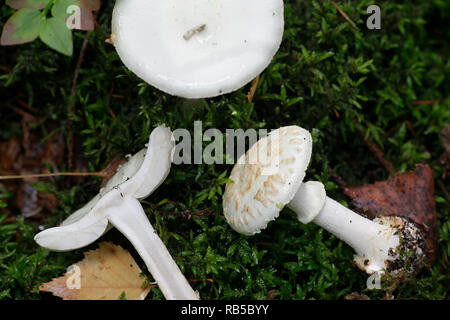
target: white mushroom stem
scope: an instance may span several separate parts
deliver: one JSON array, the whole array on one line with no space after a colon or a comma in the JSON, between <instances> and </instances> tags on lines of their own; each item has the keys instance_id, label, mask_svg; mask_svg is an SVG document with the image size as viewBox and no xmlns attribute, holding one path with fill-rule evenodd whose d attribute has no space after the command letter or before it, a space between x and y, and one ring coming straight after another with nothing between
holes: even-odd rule
<instances>
[{"instance_id":1,"label":"white mushroom stem","mask_svg":"<svg viewBox=\"0 0 450 320\"><path fill-rule=\"evenodd\" d=\"M198 296L191 287L188 282L171 256L163 242L156 233L148 220L142 207L138 200L132 197L124 197L121 205L110 208L109 222L124 234L133 245L143 260L167 300L197 300Z\"/></svg>"},{"instance_id":2,"label":"white mushroom stem","mask_svg":"<svg viewBox=\"0 0 450 320\"><path fill-rule=\"evenodd\" d=\"M355 261L360 268L371 274L375 272L379 272L387 268L386 261L395 259L397 254L396 250L400 244L400 239L396 228L389 225L383 225L363 217L350 210L336 201L326 196L319 206L312 204L306 207L313 208L323 207L313 212L304 207L306 203L317 202L310 197L306 197L307 194L317 194L317 193L305 191L308 187L308 183L301 186L288 206L297 213L300 221L304 223L311 221L327 230L338 238L345 242L356 251ZM309 221L305 221L304 216L309 216Z\"/></svg>"},{"instance_id":3,"label":"white mushroom stem","mask_svg":"<svg viewBox=\"0 0 450 320\"><path fill-rule=\"evenodd\" d=\"M170 129L162 125L152 131L147 150L143 149L127 161L108 182L104 189L88 203L65 220L61 226L47 229L37 234L34 240L41 246L56 251L67 251L77 249L90 244L95 241L114 225L130 240L142 258L167 299L199 299L198 295L192 289L169 253L164 244L155 232L147 218L138 200L149 196L165 179L170 171L172 150L176 146Z\"/></svg>"},{"instance_id":4,"label":"white mushroom stem","mask_svg":"<svg viewBox=\"0 0 450 320\"><path fill-rule=\"evenodd\" d=\"M324 207L317 217L312 221L330 232L353 248L358 256L354 258L358 265L363 265L368 273L378 272L387 267L385 263L388 260L393 260L394 256L388 254L395 252L400 243L400 239L395 228L374 222L355 213L331 198L327 197Z\"/></svg>"}]
</instances>

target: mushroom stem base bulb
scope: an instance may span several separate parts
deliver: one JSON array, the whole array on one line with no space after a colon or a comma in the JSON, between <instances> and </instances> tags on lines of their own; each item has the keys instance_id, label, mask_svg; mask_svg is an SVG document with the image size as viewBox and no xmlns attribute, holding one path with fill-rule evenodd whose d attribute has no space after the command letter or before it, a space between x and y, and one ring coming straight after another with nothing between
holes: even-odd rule
<instances>
[{"instance_id":1,"label":"mushroom stem base bulb","mask_svg":"<svg viewBox=\"0 0 450 320\"><path fill-rule=\"evenodd\" d=\"M240 158L230 174L230 182L226 185L223 204L224 216L232 228L241 234L253 235L265 228L270 221L278 217L280 212L286 205L297 213L298 220L303 223L313 222L324 228L349 245L356 251L355 263L369 274L386 271L397 276L405 273L409 275L419 269L425 250L426 244L420 230L413 223L397 217L384 218L372 221L359 215L326 196L324 185L315 181L303 183L312 152L312 137L308 131L297 126L290 126L277 129L256 143ZM259 154L267 154L269 161L264 164L261 160L249 164L248 159L257 159ZM273 172L263 174L263 168L278 168ZM240 159L244 159L246 164L240 164ZM272 149L278 150L272 153Z\"/></svg>"},{"instance_id":2,"label":"mushroom stem base bulb","mask_svg":"<svg viewBox=\"0 0 450 320\"><path fill-rule=\"evenodd\" d=\"M385 216L378 218L374 218L373 222L395 229L395 234L399 234L400 242L399 246L389 255L393 258L386 261L386 271L391 275L398 277L414 275L425 266L425 253L427 250L427 246L422 229L413 222L401 217L391 216ZM354 260L356 264L361 270L365 270L364 260L359 256L355 256Z\"/></svg>"},{"instance_id":3,"label":"mushroom stem base bulb","mask_svg":"<svg viewBox=\"0 0 450 320\"><path fill-rule=\"evenodd\" d=\"M386 261L394 259L393 255L400 243L400 238L393 228L373 222L357 214L343 206L331 198L327 197L324 208L312 221L333 234L351 246L356 252L355 261L362 261L363 269L370 274L383 270L387 267ZM360 268L362 263L357 263Z\"/></svg>"},{"instance_id":4,"label":"mushroom stem base bulb","mask_svg":"<svg viewBox=\"0 0 450 320\"><path fill-rule=\"evenodd\" d=\"M399 217L384 217L371 220L363 217L348 209L337 202L327 197L322 183L314 181L309 181L301 185L288 207L296 212L299 221L303 223L314 222L351 246L355 250L354 263L362 270L370 274L377 272L388 271L391 275L412 274L421 268L421 260L426 250L423 236L415 224Z\"/></svg>"},{"instance_id":5,"label":"mushroom stem base bulb","mask_svg":"<svg viewBox=\"0 0 450 320\"><path fill-rule=\"evenodd\" d=\"M421 256L423 251L417 240L421 238L418 234L419 230L414 225L396 217L371 220L363 217L348 209L334 200L327 197L323 208L319 214L314 218L313 222L330 232L353 248L356 252L354 260L358 267L369 274L387 271L392 274L402 270L409 273L413 270L405 270L406 264L405 250L407 255ZM412 235L407 238L403 237L404 234Z\"/></svg>"}]
</instances>

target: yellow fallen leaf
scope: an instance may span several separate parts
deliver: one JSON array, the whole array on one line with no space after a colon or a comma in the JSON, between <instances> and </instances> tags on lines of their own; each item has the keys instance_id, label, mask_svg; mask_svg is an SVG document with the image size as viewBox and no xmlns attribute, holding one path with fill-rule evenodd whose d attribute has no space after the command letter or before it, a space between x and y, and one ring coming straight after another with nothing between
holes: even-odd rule
<instances>
[{"instance_id":1,"label":"yellow fallen leaf","mask_svg":"<svg viewBox=\"0 0 450 320\"><path fill-rule=\"evenodd\" d=\"M40 290L52 293L66 300L117 300L123 298L130 300L143 300L150 291L150 287L141 276L141 270L136 263L128 251L109 242L103 242L99 244L99 249L85 252L85 258L81 261L69 267L68 271L62 277L56 278L49 282L41 285Z\"/></svg>"}]
</instances>

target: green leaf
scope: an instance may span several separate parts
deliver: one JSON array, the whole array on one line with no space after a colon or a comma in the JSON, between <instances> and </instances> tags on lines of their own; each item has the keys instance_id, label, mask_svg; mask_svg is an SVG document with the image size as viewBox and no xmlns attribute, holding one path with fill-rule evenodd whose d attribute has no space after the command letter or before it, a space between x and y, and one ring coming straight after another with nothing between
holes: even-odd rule
<instances>
[{"instance_id":1,"label":"green leaf","mask_svg":"<svg viewBox=\"0 0 450 320\"><path fill-rule=\"evenodd\" d=\"M13 14L8 20L4 26L0 42L1 45L14 45L21 44L33 41L38 37L40 25L42 20L40 11L35 9L23 8Z\"/></svg>"},{"instance_id":2,"label":"green leaf","mask_svg":"<svg viewBox=\"0 0 450 320\"><path fill-rule=\"evenodd\" d=\"M45 20L41 23L40 28L39 35L42 41L48 45L51 48L61 53L66 55L71 56L73 52L72 32L67 28L65 20L58 18L53 17Z\"/></svg>"},{"instance_id":3,"label":"green leaf","mask_svg":"<svg viewBox=\"0 0 450 320\"><path fill-rule=\"evenodd\" d=\"M6 0L6 4L7 4L11 7L17 10L24 8L41 9L42 9L48 4L49 0Z\"/></svg>"}]
</instances>

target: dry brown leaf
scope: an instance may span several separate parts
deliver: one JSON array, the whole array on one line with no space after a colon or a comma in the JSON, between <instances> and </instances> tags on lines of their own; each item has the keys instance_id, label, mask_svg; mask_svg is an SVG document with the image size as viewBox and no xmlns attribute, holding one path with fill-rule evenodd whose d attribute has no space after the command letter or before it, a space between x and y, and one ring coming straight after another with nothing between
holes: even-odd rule
<instances>
[{"instance_id":1,"label":"dry brown leaf","mask_svg":"<svg viewBox=\"0 0 450 320\"><path fill-rule=\"evenodd\" d=\"M103 242L99 244L99 249L85 252L85 258L81 261L71 266L68 272L63 276L41 285L40 290L50 292L66 300L118 300L124 292L126 300L144 300L150 290L150 287L141 276L141 270L136 263L128 251L109 242Z\"/></svg>"},{"instance_id":2,"label":"dry brown leaf","mask_svg":"<svg viewBox=\"0 0 450 320\"><path fill-rule=\"evenodd\" d=\"M22 121L23 135L22 139L14 138L0 143L0 175L24 175L49 172L48 165L56 172L64 163L65 146L63 134L57 132L44 142L42 142L43 136L37 130L31 131L29 126L25 120L32 116L25 114ZM7 189L14 196L9 202L9 207L19 209L22 214L28 218L32 217L38 219L43 217L42 213L54 211L59 203L55 195L39 192L31 186L38 181L37 179L24 179L19 181L18 180L2 181L0 185ZM51 131L57 126L53 123L49 123L46 127L47 131Z\"/></svg>"}]
</instances>

